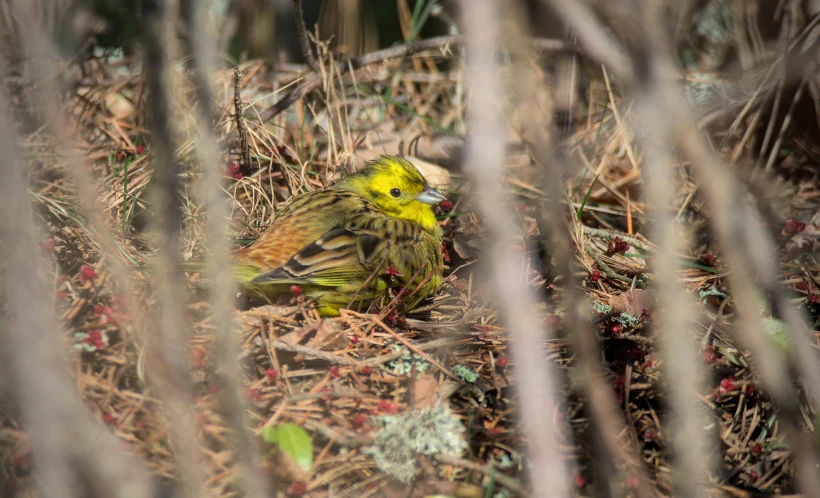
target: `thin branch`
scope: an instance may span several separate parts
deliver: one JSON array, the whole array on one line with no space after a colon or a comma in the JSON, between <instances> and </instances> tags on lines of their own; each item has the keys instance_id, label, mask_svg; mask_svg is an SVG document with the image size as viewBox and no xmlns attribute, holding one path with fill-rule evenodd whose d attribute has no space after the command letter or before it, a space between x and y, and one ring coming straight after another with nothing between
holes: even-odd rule
<instances>
[{"instance_id":1,"label":"thin branch","mask_svg":"<svg viewBox=\"0 0 820 498\"><path fill-rule=\"evenodd\" d=\"M663 360L664 375L668 379L680 379L681 382L667 382L672 430L670 435L676 458L676 487L680 496L694 498L707 495L705 485L708 481L708 473L716 469L715 462L707 456L714 453L714 443L703 430L701 407L698 402L698 393L707 391L704 373L695 346L691 340L692 316L696 316L694 303L684 291L676 274L678 265L675 251L685 251L675 214L668 204L675 198L672 170L675 162L670 152L670 145L676 125L663 110L663 100L674 86L672 81L659 76L650 79L641 92L636 114L644 134L645 154L643 164L646 171L648 199L655 212L651 229L660 246L655 255L656 288L658 295L658 341ZM652 69L661 72L655 65L662 64L663 59L656 58Z\"/></svg>"},{"instance_id":2,"label":"thin branch","mask_svg":"<svg viewBox=\"0 0 820 498\"><path fill-rule=\"evenodd\" d=\"M69 496L82 491L75 486L76 469L67 477L61 474L71 466L64 458L73 460L82 474L97 476L89 484L97 495L147 497L150 493L150 481L144 467L122 452L119 441L97 422L77 396L56 337L64 333L55 316L39 271L43 266L38 255L31 250L34 244L30 212L26 197L25 170L15 144L14 125L8 122L5 115L0 115L0 148L6 160L6 167L2 169L2 183L3 220L12 224L0 226L0 239L15 242L7 246L6 265L9 303L17 318L16 331L0 338L9 341L1 346L10 350L24 416L34 444L35 468L45 496ZM23 40L27 59L40 62L31 66L40 84L36 85L36 94L48 128L67 152L69 169L82 167L83 161L78 154L72 152L70 130L66 124L57 97L60 93L55 80L45 76L51 73L50 61L59 59L39 20L30 17L30 10L15 10L15 17L27 26ZM78 182L82 203L91 198L84 184ZM4 102L0 102L0 109L8 109Z\"/></svg>"},{"instance_id":3,"label":"thin branch","mask_svg":"<svg viewBox=\"0 0 820 498\"><path fill-rule=\"evenodd\" d=\"M312 52L303 14L302 0L292 0L293 6L293 12L302 53L309 68L316 73L320 73L321 69Z\"/></svg>"},{"instance_id":4,"label":"thin branch","mask_svg":"<svg viewBox=\"0 0 820 498\"><path fill-rule=\"evenodd\" d=\"M542 355L543 330L536 316L536 298L519 276L522 266L522 255L514 250L512 241L518 237L516 227L510 220L515 219L500 187L501 166L504 162L504 119L500 112L503 89L497 59L493 53L501 43L498 21L497 2L490 0L462 0L461 9L465 32L466 64L467 80L472 89L470 112L472 130L468 155L468 169L475 180L480 201L479 208L486 221L489 242L487 267L491 269L502 317L510 333L510 352L518 371L516 384L522 427L528 439L527 451L529 459L530 476L535 496L568 497L571 491L566 465L559 449L565 430L554 417L544 416L544 406L560 406L555 369Z\"/></svg>"},{"instance_id":5,"label":"thin branch","mask_svg":"<svg viewBox=\"0 0 820 498\"><path fill-rule=\"evenodd\" d=\"M238 484L249 498L260 498L274 495L258 473L257 449L249 437L245 401L241 395L244 391L238 362L239 356L234 338L232 305L236 285L231 273L227 223L230 214L222 187L220 156L211 127L214 115L213 96L210 83L215 55L212 39L205 31L208 21L208 2L200 1L193 7L188 23L192 37L194 71L193 80L198 96L198 129L201 139L197 144L197 152L205 174L204 189L205 211L207 215L206 236L210 250L206 262L207 273L213 277L210 295L213 324L217 341L216 346L218 367L225 385L220 391L222 408L226 412L231 431L231 443L243 477ZM238 67L234 69L236 117L238 126L244 131L239 92L241 73ZM246 166L250 163L246 132L243 143L243 160Z\"/></svg>"},{"instance_id":6,"label":"thin branch","mask_svg":"<svg viewBox=\"0 0 820 498\"><path fill-rule=\"evenodd\" d=\"M246 167L250 166L250 147L248 139L248 131L245 125L242 105L241 92L241 81L242 73L237 65L234 69L234 116L239 136L239 143L242 159L242 164Z\"/></svg>"},{"instance_id":7,"label":"thin branch","mask_svg":"<svg viewBox=\"0 0 820 498\"><path fill-rule=\"evenodd\" d=\"M568 165L554 150L551 137L552 114L537 110L548 109L549 96L544 90L533 92L531 88L538 88L533 71L525 64L532 54L527 53L525 38L513 30L507 33L509 48L520 65L514 71L517 94L526 96L526 101L520 102L523 128L523 135L530 138L527 143L535 157L535 162L544 172L541 187L547 200L536 219L542 240L548 246L557 270L564 280L564 302L569 303L565 317L565 329L573 340L573 348L577 354L577 371L583 385L594 433L596 452L600 457L594 459L593 464L600 468L597 485L603 490L614 478L609 476L614 467L630 478L637 478L638 486L636 493L639 498L647 498L655 496L636 447L630 440L624 441L621 435L629 431L619 411L613 390L607 381L607 370L601 362L600 341L594 329L595 325L608 318L611 314L589 322L586 318L589 309L573 270L574 255L570 252L571 242L569 234L575 231L575 227L566 227L560 220L575 220L573 213L566 211L559 200L564 198L562 183L548 179L564 177ZM517 13L520 20L523 14Z\"/></svg>"},{"instance_id":8,"label":"thin branch","mask_svg":"<svg viewBox=\"0 0 820 498\"><path fill-rule=\"evenodd\" d=\"M155 170L157 211L159 219L155 221L158 228L158 291L161 309L158 314L156 327L149 329L157 332L157 337L149 337L146 345L153 350L147 357L153 361L149 371L153 378L152 388L156 390L168 419L170 438L174 448L183 496L190 498L206 496L201 453L194 425L192 380L188 368L186 338L187 328L183 313L184 307L181 297L183 282L180 260L180 242L181 208L179 194L179 169L174 157L172 139L173 133L170 121L173 70L168 55L169 44L173 44L172 29L172 17L176 12L174 1L167 2L144 2L144 16L145 80L150 96L147 109L150 115L151 143L156 163Z\"/></svg>"}]
</instances>

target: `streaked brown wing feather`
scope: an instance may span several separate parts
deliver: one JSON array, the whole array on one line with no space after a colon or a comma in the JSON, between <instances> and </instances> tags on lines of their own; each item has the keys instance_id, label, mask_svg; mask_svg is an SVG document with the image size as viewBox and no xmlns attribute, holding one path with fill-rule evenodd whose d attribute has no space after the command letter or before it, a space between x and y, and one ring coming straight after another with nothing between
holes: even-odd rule
<instances>
[{"instance_id":1,"label":"streaked brown wing feather","mask_svg":"<svg viewBox=\"0 0 820 498\"><path fill-rule=\"evenodd\" d=\"M232 256L236 262L258 266L264 272L275 270L285 264L298 253L331 230L343 225L348 217L354 213L358 214L371 212L373 208L366 200L350 192L334 190L327 190L302 194L295 197L278 212L273 223L264 234L249 247L233 251Z\"/></svg>"}]
</instances>

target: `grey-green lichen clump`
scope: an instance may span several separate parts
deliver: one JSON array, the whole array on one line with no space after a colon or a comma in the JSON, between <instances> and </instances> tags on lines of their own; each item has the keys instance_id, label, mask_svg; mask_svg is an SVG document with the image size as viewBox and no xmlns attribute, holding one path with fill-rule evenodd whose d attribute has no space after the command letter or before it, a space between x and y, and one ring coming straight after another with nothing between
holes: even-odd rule
<instances>
[{"instance_id":1,"label":"grey-green lichen clump","mask_svg":"<svg viewBox=\"0 0 820 498\"><path fill-rule=\"evenodd\" d=\"M365 450L365 454L370 455L381 470L392 475L401 482L409 483L416 474L416 460L421 455L433 456L440 455L459 457L467 447L464 437L465 430L460 420L446 406L438 405L431 408L426 408L412 411L402 415L390 415L377 417L382 427L375 435L373 445Z\"/></svg>"}]
</instances>

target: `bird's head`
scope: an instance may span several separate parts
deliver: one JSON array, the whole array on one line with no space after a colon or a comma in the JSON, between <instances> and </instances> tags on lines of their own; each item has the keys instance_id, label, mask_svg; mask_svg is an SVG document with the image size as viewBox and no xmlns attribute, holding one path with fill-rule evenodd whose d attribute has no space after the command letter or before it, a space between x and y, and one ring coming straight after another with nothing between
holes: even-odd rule
<instances>
[{"instance_id":1,"label":"bird's head","mask_svg":"<svg viewBox=\"0 0 820 498\"><path fill-rule=\"evenodd\" d=\"M419 224L426 230L434 232L438 227L433 209L434 205L445 200L445 196L430 186L416 167L405 159L394 156L382 156L370 162L360 171L344 178L337 184L336 188L351 191L367 199L386 213L397 218L409 220Z\"/></svg>"}]
</instances>

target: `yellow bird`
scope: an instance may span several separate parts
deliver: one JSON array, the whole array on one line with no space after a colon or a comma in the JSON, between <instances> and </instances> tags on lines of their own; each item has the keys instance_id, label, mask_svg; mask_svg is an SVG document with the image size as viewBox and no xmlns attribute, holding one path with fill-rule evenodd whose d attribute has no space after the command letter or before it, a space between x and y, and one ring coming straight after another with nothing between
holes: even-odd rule
<instances>
[{"instance_id":1,"label":"yellow bird","mask_svg":"<svg viewBox=\"0 0 820 498\"><path fill-rule=\"evenodd\" d=\"M319 313L324 316L338 316L340 308L365 308L373 301L387 294L388 289L401 289L407 309L411 309L441 286L444 265L442 253L442 231L435 218L433 206L447 198L430 186L416 167L402 157L382 156L368 163L365 168L344 178L330 189L300 194L290 199L276 215L274 221L265 233L250 246L232 252L234 276L245 291L272 298L296 292L316 301Z\"/></svg>"}]
</instances>

